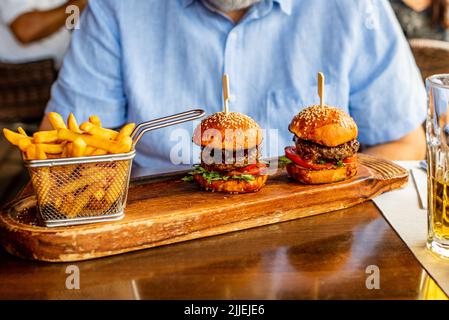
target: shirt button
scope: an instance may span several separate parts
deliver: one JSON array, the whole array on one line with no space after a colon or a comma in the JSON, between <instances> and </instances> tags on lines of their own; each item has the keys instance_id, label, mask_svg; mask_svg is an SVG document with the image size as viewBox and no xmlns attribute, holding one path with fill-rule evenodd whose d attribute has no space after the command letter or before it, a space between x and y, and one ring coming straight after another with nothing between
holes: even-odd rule
<instances>
[{"instance_id":1,"label":"shirt button","mask_svg":"<svg viewBox=\"0 0 449 320\"><path fill-rule=\"evenodd\" d=\"M237 33L235 32L231 32L229 36L230 40L235 41L237 38Z\"/></svg>"}]
</instances>

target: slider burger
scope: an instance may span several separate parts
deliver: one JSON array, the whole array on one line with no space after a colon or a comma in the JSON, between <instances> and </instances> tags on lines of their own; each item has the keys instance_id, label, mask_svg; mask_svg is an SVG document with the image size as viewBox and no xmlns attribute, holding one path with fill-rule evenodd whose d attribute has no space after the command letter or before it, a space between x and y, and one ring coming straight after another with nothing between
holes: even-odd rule
<instances>
[{"instance_id":1,"label":"slider burger","mask_svg":"<svg viewBox=\"0 0 449 320\"><path fill-rule=\"evenodd\" d=\"M203 120L200 125L196 128L194 133L193 142L201 147L201 164L196 167L194 171L190 173L191 178L205 190L232 193L244 193L255 192L261 189L266 183L267 175L263 173L267 166L259 161L260 156L259 147L262 141L262 133L260 127L252 118L237 112L218 112Z\"/></svg>"},{"instance_id":2,"label":"slider burger","mask_svg":"<svg viewBox=\"0 0 449 320\"><path fill-rule=\"evenodd\" d=\"M358 132L357 126L353 119L346 113L334 107L315 105L305 109L295 116L290 124L289 129L294 135L295 147L289 147L285 148L286 157L282 158L287 162L286 168L291 177L305 184L317 184L330 183L345 180L352 177L357 173L358 161L357 155L360 145L356 139Z\"/></svg>"}]
</instances>

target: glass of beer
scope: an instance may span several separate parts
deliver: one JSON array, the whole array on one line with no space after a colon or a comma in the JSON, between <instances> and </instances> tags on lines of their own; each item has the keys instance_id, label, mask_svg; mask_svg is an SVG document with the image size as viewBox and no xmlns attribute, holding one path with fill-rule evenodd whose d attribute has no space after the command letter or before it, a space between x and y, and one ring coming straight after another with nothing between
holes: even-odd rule
<instances>
[{"instance_id":1,"label":"glass of beer","mask_svg":"<svg viewBox=\"0 0 449 320\"><path fill-rule=\"evenodd\" d=\"M428 232L427 245L429 249L441 257L449 258L449 74L433 75L426 80L426 84L428 95L428 114L426 124L427 150L428 186Z\"/></svg>"}]
</instances>

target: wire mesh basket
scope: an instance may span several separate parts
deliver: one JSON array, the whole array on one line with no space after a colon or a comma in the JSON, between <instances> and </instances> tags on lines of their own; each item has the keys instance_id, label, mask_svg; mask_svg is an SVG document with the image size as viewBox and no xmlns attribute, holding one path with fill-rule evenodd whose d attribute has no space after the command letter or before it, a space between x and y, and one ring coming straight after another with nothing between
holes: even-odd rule
<instances>
[{"instance_id":1,"label":"wire mesh basket","mask_svg":"<svg viewBox=\"0 0 449 320\"><path fill-rule=\"evenodd\" d=\"M37 206L40 218L47 227L67 226L106 221L120 220L124 215L133 160L136 154L135 146L146 132L194 120L203 116L205 112L200 109L196 109L142 123L137 126L131 135L133 142L132 151L128 153L83 157L25 161L25 165L28 169L37 200Z\"/></svg>"},{"instance_id":2,"label":"wire mesh basket","mask_svg":"<svg viewBox=\"0 0 449 320\"><path fill-rule=\"evenodd\" d=\"M121 219L124 214L132 164L135 154L135 150L127 154L123 154L76 158L68 158L53 160L26 161L25 164L28 168L32 184L36 194L38 210L40 217L46 226L62 226L116 220Z\"/></svg>"}]
</instances>

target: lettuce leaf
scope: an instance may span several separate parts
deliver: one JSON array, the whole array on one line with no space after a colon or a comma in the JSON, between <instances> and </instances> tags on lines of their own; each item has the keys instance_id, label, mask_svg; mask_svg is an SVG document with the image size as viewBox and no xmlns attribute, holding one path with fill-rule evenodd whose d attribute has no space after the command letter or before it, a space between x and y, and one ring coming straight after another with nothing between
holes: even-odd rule
<instances>
[{"instance_id":1,"label":"lettuce leaf","mask_svg":"<svg viewBox=\"0 0 449 320\"><path fill-rule=\"evenodd\" d=\"M278 159L279 164L279 168L283 168L288 164L290 164L294 162L287 157L285 156L280 156Z\"/></svg>"},{"instance_id":2,"label":"lettuce leaf","mask_svg":"<svg viewBox=\"0 0 449 320\"><path fill-rule=\"evenodd\" d=\"M228 176L223 175L218 172L210 171L208 171L204 168L199 165L198 165L196 166L195 166L193 171L189 172L183 179L182 177L182 181L189 182L193 181L193 176L199 174L210 183L212 183L212 181L227 181L231 179L238 180L250 181L254 181L255 179L254 175L247 174Z\"/></svg>"}]
</instances>

